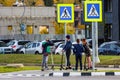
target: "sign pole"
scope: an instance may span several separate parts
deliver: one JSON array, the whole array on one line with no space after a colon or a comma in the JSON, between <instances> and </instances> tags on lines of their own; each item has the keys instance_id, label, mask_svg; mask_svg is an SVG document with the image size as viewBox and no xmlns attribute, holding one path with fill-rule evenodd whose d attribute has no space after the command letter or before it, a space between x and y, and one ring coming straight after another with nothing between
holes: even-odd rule
<instances>
[{"instance_id":1,"label":"sign pole","mask_svg":"<svg viewBox=\"0 0 120 80\"><path fill-rule=\"evenodd\" d=\"M92 22L92 47L93 51L92 56L92 65L93 71L95 68L95 29L94 31L95 27L95 23L93 22Z\"/></svg>"},{"instance_id":2,"label":"sign pole","mask_svg":"<svg viewBox=\"0 0 120 80\"><path fill-rule=\"evenodd\" d=\"M95 63L99 63L100 61L98 55L98 22L92 22L92 38L93 42L92 40L93 52L92 58L93 64L92 62L93 68L94 71L95 69Z\"/></svg>"},{"instance_id":3,"label":"sign pole","mask_svg":"<svg viewBox=\"0 0 120 80\"><path fill-rule=\"evenodd\" d=\"M92 44L93 52L92 59L93 63L92 64L93 70L95 70L95 63L99 63L100 61L98 55L98 22L102 22L102 1L85 1L84 4L84 8L85 22L92 22Z\"/></svg>"},{"instance_id":4,"label":"sign pole","mask_svg":"<svg viewBox=\"0 0 120 80\"><path fill-rule=\"evenodd\" d=\"M100 60L98 56L98 22L95 22L95 26L96 36L95 40L96 38L96 44L95 49L96 47L95 51L96 49L95 56L95 63L100 63Z\"/></svg>"},{"instance_id":5,"label":"sign pole","mask_svg":"<svg viewBox=\"0 0 120 80\"><path fill-rule=\"evenodd\" d=\"M64 29L65 41L65 45L67 41L66 41L67 29L66 23L64 23ZM66 55L65 53L65 66L67 66L67 62Z\"/></svg>"},{"instance_id":6,"label":"sign pole","mask_svg":"<svg viewBox=\"0 0 120 80\"><path fill-rule=\"evenodd\" d=\"M64 29L65 41L65 45L66 43L66 39L67 31L66 22L64 25Z\"/></svg>"}]
</instances>

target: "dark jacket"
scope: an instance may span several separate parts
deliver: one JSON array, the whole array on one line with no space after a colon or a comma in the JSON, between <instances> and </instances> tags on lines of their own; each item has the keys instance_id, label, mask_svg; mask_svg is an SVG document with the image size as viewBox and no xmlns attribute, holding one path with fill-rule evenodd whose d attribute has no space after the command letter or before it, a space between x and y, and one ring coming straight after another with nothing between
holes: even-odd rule
<instances>
[{"instance_id":1,"label":"dark jacket","mask_svg":"<svg viewBox=\"0 0 120 80\"><path fill-rule=\"evenodd\" d=\"M90 50L88 44L85 45L83 45L83 46L85 50L85 52L84 50L85 54L89 55L88 54L90 55Z\"/></svg>"},{"instance_id":2,"label":"dark jacket","mask_svg":"<svg viewBox=\"0 0 120 80\"><path fill-rule=\"evenodd\" d=\"M71 41L67 41L66 44L63 49L64 51L68 51L71 50L72 46L72 45Z\"/></svg>"},{"instance_id":3,"label":"dark jacket","mask_svg":"<svg viewBox=\"0 0 120 80\"><path fill-rule=\"evenodd\" d=\"M84 53L84 48L82 44L74 44L73 47L74 45L73 51L75 55L82 55L83 51Z\"/></svg>"}]
</instances>

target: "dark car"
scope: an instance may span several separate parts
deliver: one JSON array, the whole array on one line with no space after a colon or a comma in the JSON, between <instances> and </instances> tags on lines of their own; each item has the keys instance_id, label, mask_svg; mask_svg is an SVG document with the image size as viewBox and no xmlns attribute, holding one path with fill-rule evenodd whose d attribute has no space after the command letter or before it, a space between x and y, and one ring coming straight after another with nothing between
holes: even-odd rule
<instances>
[{"instance_id":1,"label":"dark car","mask_svg":"<svg viewBox=\"0 0 120 80\"><path fill-rule=\"evenodd\" d=\"M107 41L103 38L99 39L98 40L98 48L102 43L111 41L111 39L108 39ZM92 39L88 39L86 40L90 48L92 48Z\"/></svg>"},{"instance_id":2,"label":"dark car","mask_svg":"<svg viewBox=\"0 0 120 80\"><path fill-rule=\"evenodd\" d=\"M100 45L99 50L98 48L98 53L104 55L120 55L120 42L112 41L110 42L106 42Z\"/></svg>"}]
</instances>

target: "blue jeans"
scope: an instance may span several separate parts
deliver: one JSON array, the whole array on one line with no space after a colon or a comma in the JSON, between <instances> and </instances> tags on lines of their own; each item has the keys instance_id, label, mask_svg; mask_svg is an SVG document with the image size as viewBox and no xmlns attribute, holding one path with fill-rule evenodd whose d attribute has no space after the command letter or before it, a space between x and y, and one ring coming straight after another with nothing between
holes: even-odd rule
<instances>
[{"instance_id":1,"label":"blue jeans","mask_svg":"<svg viewBox=\"0 0 120 80\"><path fill-rule=\"evenodd\" d=\"M46 57L43 53L42 64L42 69L47 68L48 68L47 61L48 63L48 54Z\"/></svg>"}]
</instances>

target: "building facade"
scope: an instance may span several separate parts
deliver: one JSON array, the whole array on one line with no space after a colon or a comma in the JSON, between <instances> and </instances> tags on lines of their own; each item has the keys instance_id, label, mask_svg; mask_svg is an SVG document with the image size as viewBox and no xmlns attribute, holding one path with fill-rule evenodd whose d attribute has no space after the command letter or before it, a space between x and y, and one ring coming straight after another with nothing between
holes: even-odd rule
<instances>
[{"instance_id":1,"label":"building facade","mask_svg":"<svg viewBox=\"0 0 120 80\"><path fill-rule=\"evenodd\" d=\"M17 36L21 39L20 37L22 37L19 35L27 35L28 38L28 35L33 35L38 34L38 35L42 34L46 33L44 34L51 33L49 34L54 34L54 29L52 21L54 21L56 16L55 15L55 7L0 7L0 38L2 38L6 36L8 38L13 38Z\"/></svg>"},{"instance_id":2,"label":"building facade","mask_svg":"<svg viewBox=\"0 0 120 80\"><path fill-rule=\"evenodd\" d=\"M103 6L102 4L103 10L103 21L99 23L98 30L98 38L100 39L102 39L100 38L105 39L105 41L112 40L116 41L120 41L120 7L119 9L120 5L120 0L102 0ZM81 20L82 18L81 23L86 25L86 38L91 38L92 36L91 23L88 23L84 22L84 14L82 11L81 17L82 15Z\"/></svg>"},{"instance_id":3,"label":"building facade","mask_svg":"<svg viewBox=\"0 0 120 80\"><path fill-rule=\"evenodd\" d=\"M120 0L114 0L116 1L112 0L113 6L112 13L113 11L113 20L112 18L113 22L112 33L112 39L115 40L120 41Z\"/></svg>"}]
</instances>

